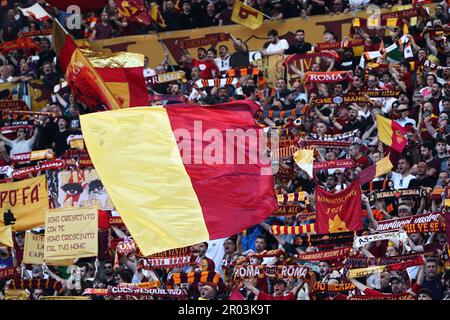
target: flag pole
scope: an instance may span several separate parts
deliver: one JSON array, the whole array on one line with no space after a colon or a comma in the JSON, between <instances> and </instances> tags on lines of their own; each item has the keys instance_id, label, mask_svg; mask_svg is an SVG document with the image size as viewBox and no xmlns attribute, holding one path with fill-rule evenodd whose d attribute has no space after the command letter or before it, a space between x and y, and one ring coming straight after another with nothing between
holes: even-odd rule
<instances>
[{"instance_id":1,"label":"flag pole","mask_svg":"<svg viewBox=\"0 0 450 320\"><path fill-rule=\"evenodd\" d=\"M258 10L254 9L255 10L259 12L265 17L271 20L271 21L275 21L275 19L273 19L273 18ZM247 4L247 0L244 0L244 3L242 3L246 6L247 6L251 7ZM239 0L235 0L237 1Z\"/></svg>"},{"instance_id":2,"label":"flag pole","mask_svg":"<svg viewBox=\"0 0 450 320\"><path fill-rule=\"evenodd\" d=\"M154 22L155 31L157 35L158 39L158 41L160 44L164 52L171 67L173 73L175 70L174 65L172 64L169 53L164 43L160 37L158 30L158 26L157 22Z\"/></svg>"}]
</instances>

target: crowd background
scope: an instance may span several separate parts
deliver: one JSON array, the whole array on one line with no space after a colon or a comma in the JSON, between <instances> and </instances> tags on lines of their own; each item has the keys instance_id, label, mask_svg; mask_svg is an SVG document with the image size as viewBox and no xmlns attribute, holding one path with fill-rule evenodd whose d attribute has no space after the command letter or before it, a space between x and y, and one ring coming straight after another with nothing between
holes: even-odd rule
<instances>
[{"instance_id":1,"label":"crowd background","mask_svg":"<svg viewBox=\"0 0 450 320\"><path fill-rule=\"evenodd\" d=\"M146 270L136 252L117 254L114 249L109 249L107 257L82 258L68 268L43 265L24 265L21 259L24 243L24 232L15 233L14 248L0 247L0 268L19 266L21 279L53 279L61 284L62 290L37 287L28 289L29 299L35 300L54 295L81 296L86 288L100 289L125 283L142 283L155 280L170 284L174 274L192 272L216 272L222 276L224 287L213 281L200 281L187 284L171 284L175 288L181 288L188 299L228 299L230 294L241 299L310 300L342 300L365 294L374 297L409 297L422 300L450 299L450 273L448 269L448 243L445 231L408 234L407 242L382 240L351 250L352 258L383 259L415 253L423 254L424 264L354 279L347 278L346 256L335 260L298 261L309 266L308 276L300 279L239 279L232 276L235 265L283 265L296 255L319 252L344 247L342 243L300 245L300 235L273 236L271 225L292 226L303 224L302 218L306 212L315 212L314 191L318 185L333 193L343 190L366 168L394 152L378 140L376 114L395 120L407 129L407 147L393 158L393 171L363 186L364 229L373 234L379 221L444 210L445 194L450 182L450 86L450 49L446 36L449 32L426 32L434 28L448 26L449 6L443 1L427 16L418 17L417 24L409 28L412 56L405 58L402 46L397 57L382 55L369 67L361 67L351 48L332 49L334 56L322 57L310 65L310 71L349 71L349 77L343 82L305 84L305 72L290 64L286 68L297 77L279 79L271 85L251 74L240 78L242 93L232 86L210 88L201 94L192 89L196 80L221 77L230 69L251 67L247 47L241 40L230 34L234 47L198 48L195 58L185 52L179 61L171 62L169 57L157 65L146 65L145 76L149 77L175 70L183 70L187 81L176 81L148 86L149 93L165 95L166 104L182 101L204 104L213 104L248 98L259 103L263 112L258 117L259 123L267 128L278 128L282 139L297 142L309 134L336 135L351 132L349 148L315 147L315 162L353 159L353 167L320 170L311 178L293 162L292 155L280 159L281 170L274 176L276 194L304 193L305 199L291 204L298 210L291 216L275 216L232 237L192 246L193 261L185 267ZM57 159L72 147L66 140L72 135L81 134L79 115L89 112L67 89L53 95L51 102L39 111L57 114L28 118L25 126L11 126L11 118L3 117L2 128L7 128L0 137L0 167L12 166L11 156L35 150L51 149ZM40 78L49 92L64 81L51 41L44 36L34 38L40 42L40 50L26 49L0 53L0 84L14 84L14 89L0 92L2 100L20 99L28 103L27 83ZM167 28L156 27L161 32L231 24L232 1L169 1L157 1ZM114 1L109 1L102 11L83 14L83 28L69 31L75 38L96 40L153 32L155 25L143 26L120 17ZM276 20L324 14L339 14L354 9L349 1L339 0L283 1L249 0L248 4ZM40 21L24 17L18 8L32 5L35 1L2 1L1 8L0 44L18 39L19 33L51 29L51 21ZM269 32L267 45L261 51L263 56L283 54L306 54L316 44L305 42L305 32L299 24L292 42L279 38L276 29ZM364 40L364 52L385 48L403 37L404 28L380 26L369 36L362 28L354 27L354 33L344 37ZM398 96L373 98L367 103L311 105L312 98L346 96L367 91L399 91ZM374 191L413 189L427 190L418 197L404 196L372 201L368 198ZM125 225L109 227L106 242L116 239L131 241ZM331 285L354 284L350 290L313 291L314 282ZM410 1L364 1L359 9L372 3L384 8L411 3ZM68 14L48 6L48 12L64 25ZM331 29L323 33L323 42L340 41ZM0 281L0 299L4 298L10 280ZM124 297L88 295L93 299L133 299L137 297ZM2 172L3 182L13 181L7 172ZM283 117L281 111L302 110ZM422 64L426 60L434 62L435 68ZM424 256L431 251L435 253L432 257Z\"/></svg>"}]
</instances>

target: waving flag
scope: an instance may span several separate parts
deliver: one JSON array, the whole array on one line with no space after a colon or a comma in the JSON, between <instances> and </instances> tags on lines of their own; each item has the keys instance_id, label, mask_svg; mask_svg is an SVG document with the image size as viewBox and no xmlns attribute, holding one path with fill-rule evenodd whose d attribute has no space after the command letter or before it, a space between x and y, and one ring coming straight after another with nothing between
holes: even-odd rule
<instances>
[{"instance_id":1,"label":"waving flag","mask_svg":"<svg viewBox=\"0 0 450 320\"><path fill-rule=\"evenodd\" d=\"M143 0L115 0L120 16L127 18L127 20L132 21L138 22L145 25L151 25L151 20L148 11L146 8Z\"/></svg>"},{"instance_id":2,"label":"waving flag","mask_svg":"<svg viewBox=\"0 0 450 320\"><path fill-rule=\"evenodd\" d=\"M158 8L158 5L152 2L150 12L150 16L154 23L156 23L163 28L167 27L163 18Z\"/></svg>"},{"instance_id":3,"label":"waving flag","mask_svg":"<svg viewBox=\"0 0 450 320\"><path fill-rule=\"evenodd\" d=\"M406 129L398 123L382 116L377 113L376 118L378 130L378 136L380 141L389 146L393 149L400 153L402 152L407 143L406 134Z\"/></svg>"},{"instance_id":4,"label":"waving flag","mask_svg":"<svg viewBox=\"0 0 450 320\"><path fill-rule=\"evenodd\" d=\"M50 19L50 16L44 8L38 3L37 3L33 5L33 6L25 8L19 8L22 12L25 17L32 17L37 20L42 21L44 21Z\"/></svg>"},{"instance_id":5,"label":"waving flag","mask_svg":"<svg viewBox=\"0 0 450 320\"><path fill-rule=\"evenodd\" d=\"M59 9L59 10L66 11L69 6L75 5L79 7L82 13L84 13L92 11L99 11L105 7L107 3L107 0L79 0L75 1L71 0L45 0L46 3Z\"/></svg>"},{"instance_id":6,"label":"waving flag","mask_svg":"<svg viewBox=\"0 0 450 320\"><path fill-rule=\"evenodd\" d=\"M393 166L389 158L389 156L387 156L380 160L374 164L361 171L360 176L360 184L364 184L369 182L376 177L384 175L388 173L392 170Z\"/></svg>"},{"instance_id":7,"label":"waving flag","mask_svg":"<svg viewBox=\"0 0 450 320\"><path fill-rule=\"evenodd\" d=\"M263 13L237 0L234 1L234 2L231 20L236 23L243 25L253 30L257 29L262 25L264 17Z\"/></svg>"},{"instance_id":8,"label":"waving flag","mask_svg":"<svg viewBox=\"0 0 450 320\"><path fill-rule=\"evenodd\" d=\"M103 105L110 110L142 105L148 104L148 98L145 80L143 75L144 55L125 52L113 53L99 53L78 48L70 35L69 36L56 20L53 27L55 50L59 58L59 62L73 91L77 96L79 100L95 111L99 105Z\"/></svg>"},{"instance_id":9,"label":"waving flag","mask_svg":"<svg viewBox=\"0 0 450 320\"><path fill-rule=\"evenodd\" d=\"M135 108L96 113L81 116L81 123L84 139L97 172L122 219L144 255L148 255L205 241L227 237L237 233L264 220L278 207L273 188L273 177L270 172L270 158L267 162L252 152L257 149L257 137L264 139L263 131L255 122L253 115L260 108L253 101L243 101L207 107L185 104L146 108ZM266 141L260 141L262 150Z\"/></svg>"},{"instance_id":10,"label":"waving flag","mask_svg":"<svg viewBox=\"0 0 450 320\"><path fill-rule=\"evenodd\" d=\"M316 218L315 229L319 234L323 234L350 231L354 231L362 229L361 200L361 191L359 179L355 179L345 190L335 193L331 193L317 186L315 190L316 212Z\"/></svg>"}]
</instances>

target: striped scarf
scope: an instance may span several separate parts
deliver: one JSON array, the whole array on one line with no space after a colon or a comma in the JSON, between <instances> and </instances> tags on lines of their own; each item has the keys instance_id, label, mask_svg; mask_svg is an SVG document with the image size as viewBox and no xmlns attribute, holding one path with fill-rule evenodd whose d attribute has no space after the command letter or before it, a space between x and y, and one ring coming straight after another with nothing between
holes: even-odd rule
<instances>
[{"instance_id":1,"label":"striped scarf","mask_svg":"<svg viewBox=\"0 0 450 320\"><path fill-rule=\"evenodd\" d=\"M10 289L53 289L61 293L64 291L61 282L57 281L53 279L43 279L23 280L21 279L16 277L16 278L12 280L9 286Z\"/></svg>"},{"instance_id":2,"label":"striped scarf","mask_svg":"<svg viewBox=\"0 0 450 320\"><path fill-rule=\"evenodd\" d=\"M311 235L303 236L296 237L294 241L297 246L303 245L314 246L326 244L349 243L353 242L355 234L361 233L366 231L361 231L355 232L351 231L338 233L324 234Z\"/></svg>"},{"instance_id":3,"label":"striped scarf","mask_svg":"<svg viewBox=\"0 0 450 320\"><path fill-rule=\"evenodd\" d=\"M290 147L286 147L277 149L271 151L271 158L274 159L282 159L292 157L293 155L299 148L295 146L288 146Z\"/></svg>"},{"instance_id":4,"label":"striped scarf","mask_svg":"<svg viewBox=\"0 0 450 320\"><path fill-rule=\"evenodd\" d=\"M326 284L328 283L315 282L311 289L312 293L321 292L337 292L353 290L355 289L355 285L351 283L343 283L334 285Z\"/></svg>"},{"instance_id":5,"label":"striped scarf","mask_svg":"<svg viewBox=\"0 0 450 320\"><path fill-rule=\"evenodd\" d=\"M192 89L192 93L194 96L198 96L199 94L204 93L205 88L216 87L222 88L231 85L235 87L237 96L238 95L243 95L243 91L240 82L238 78L219 78L215 79L200 79L196 81L195 81L194 85Z\"/></svg>"},{"instance_id":6,"label":"striped scarf","mask_svg":"<svg viewBox=\"0 0 450 320\"><path fill-rule=\"evenodd\" d=\"M225 287L224 283L219 273L213 272L204 271L202 272L176 273L172 273L172 278L167 281L167 285L170 286L178 285L182 283L186 283L196 285L199 283L212 283L218 287L219 291L224 291Z\"/></svg>"},{"instance_id":7,"label":"striped scarf","mask_svg":"<svg viewBox=\"0 0 450 320\"><path fill-rule=\"evenodd\" d=\"M315 231L315 224L306 224L308 225L296 226L282 226L274 225L271 227L271 231L273 235L296 235L307 234Z\"/></svg>"},{"instance_id":8,"label":"striped scarf","mask_svg":"<svg viewBox=\"0 0 450 320\"><path fill-rule=\"evenodd\" d=\"M289 110L285 110L281 111L277 110L269 110L257 111L256 113L256 117L263 118L267 118L271 119L278 118L284 119L290 117L297 117L303 115L306 111L308 107L305 104L305 106L294 108L296 109Z\"/></svg>"},{"instance_id":9,"label":"striped scarf","mask_svg":"<svg viewBox=\"0 0 450 320\"><path fill-rule=\"evenodd\" d=\"M235 267L233 277L235 279L251 279L255 278L259 279L268 278L272 278L285 279L289 278L294 279L305 279L308 275L308 268L304 266L296 265L240 265Z\"/></svg>"},{"instance_id":10,"label":"striped scarf","mask_svg":"<svg viewBox=\"0 0 450 320\"><path fill-rule=\"evenodd\" d=\"M371 275L377 273L404 270L410 267L421 265L424 263L422 257L417 257L417 258L403 262L382 266L372 266L365 268L350 269L347 274L347 278L357 278L366 276Z\"/></svg>"},{"instance_id":11,"label":"striped scarf","mask_svg":"<svg viewBox=\"0 0 450 320\"><path fill-rule=\"evenodd\" d=\"M320 135L322 134L309 133L306 137L307 140L312 140L333 141L337 141L348 140L353 141L353 140L359 131L359 129L355 129L355 130L343 133L344 134L338 134L332 135L328 134Z\"/></svg>"},{"instance_id":12,"label":"striped scarf","mask_svg":"<svg viewBox=\"0 0 450 320\"><path fill-rule=\"evenodd\" d=\"M307 192L296 192L298 193L282 194L277 194L278 203L283 205L288 203L297 202L304 202L309 205L309 196Z\"/></svg>"},{"instance_id":13,"label":"striped scarf","mask_svg":"<svg viewBox=\"0 0 450 320\"><path fill-rule=\"evenodd\" d=\"M258 68L254 67L248 67L246 68L232 68L227 70L226 72L226 76L230 78L248 76L246 75L258 76L262 76L263 74Z\"/></svg>"}]
</instances>

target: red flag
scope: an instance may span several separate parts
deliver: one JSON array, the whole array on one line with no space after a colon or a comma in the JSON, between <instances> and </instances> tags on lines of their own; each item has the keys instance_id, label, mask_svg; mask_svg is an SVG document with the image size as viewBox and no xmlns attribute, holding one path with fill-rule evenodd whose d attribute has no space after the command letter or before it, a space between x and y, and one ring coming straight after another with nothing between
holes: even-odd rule
<instances>
[{"instance_id":1,"label":"red flag","mask_svg":"<svg viewBox=\"0 0 450 320\"><path fill-rule=\"evenodd\" d=\"M59 9L59 10L66 11L66 9L70 6L75 5L79 7L83 13L91 11L98 11L102 9L106 6L107 2L106 0L94 0L96 1L88 0L79 0L75 1L71 0L46 0L46 3Z\"/></svg>"},{"instance_id":2,"label":"red flag","mask_svg":"<svg viewBox=\"0 0 450 320\"><path fill-rule=\"evenodd\" d=\"M331 193L319 187L316 187L315 195L316 207L316 219L315 230L320 234L333 233L358 230L362 228L361 199L360 179L356 179L347 189L337 193Z\"/></svg>"}]
</instances>

